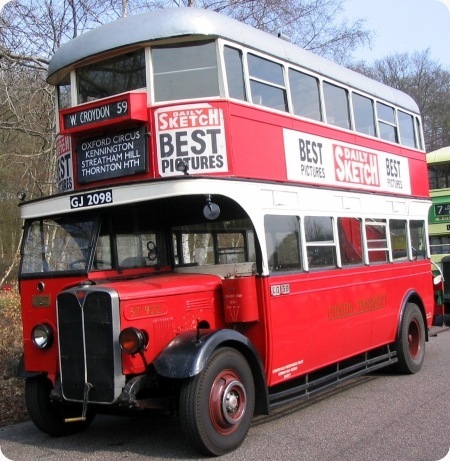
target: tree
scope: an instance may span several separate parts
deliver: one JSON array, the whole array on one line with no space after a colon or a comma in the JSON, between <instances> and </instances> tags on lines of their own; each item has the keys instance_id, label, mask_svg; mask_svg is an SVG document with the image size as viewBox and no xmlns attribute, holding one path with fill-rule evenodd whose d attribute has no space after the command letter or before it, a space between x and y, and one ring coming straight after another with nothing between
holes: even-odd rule
<instances>
[{"instance_id":1,"label":"tree","mask_svg":"<svg viewBox=\"0 0 450 461\"><path fill-rule=\"evenodd\" d=\"M4 266L11 267L15 262L16 249L20 239L19 234L10 230L19 222L16 195L17 190L25 190L29 199L51 194L55 185L54 128L54 95L51 88L45 83L47 65L53 53L65 42L89 29L127 15L155 9L184 6L203 8L220 12L268 32L289 35L292 40L305 48L340 61L358 45L370 42L370 34L363 29L364 21L337 23L336 17L342 10L343 0L119 0L16 0L4 6L0 20L0 167L0 184L4 193L0 195L0 213L10 213L14 222L0 221L0 252ZM6 269L0 266L0 285Z\"/></svg>"},{"instance_id":2,"label":"tree","mask_svg":"<svg viewBox=\"0 0 450 461\"><path fill-rule=\"evenodd\" d=\"M354 69L388 85L396 88L410 95L417 103L421 112L423 121L425 141L427 151L432 151L450 145L450 73L443 68L438 62L431 59L429 49L421 52L393 54L376 61L371 65L362 62L355 65Z\"/></svg>"},{"instance_id":3,"label":"tree","mask_svg":"<svg viewBox=\"0 0 450 461\"><path fill-rule=\"evenodd\" d=\"M306 49L341 63L345 61L346 57L359 46L370 44L372 33L364 29L365 20L360 20L349 22L345 20L338 22L343 10L343 0L201 0L161 0L148 3L151 9L166 8L173 6L194 6L219 12L264 31L275 34L281 33L293 42Z\"/></svg>"}]
</instances>

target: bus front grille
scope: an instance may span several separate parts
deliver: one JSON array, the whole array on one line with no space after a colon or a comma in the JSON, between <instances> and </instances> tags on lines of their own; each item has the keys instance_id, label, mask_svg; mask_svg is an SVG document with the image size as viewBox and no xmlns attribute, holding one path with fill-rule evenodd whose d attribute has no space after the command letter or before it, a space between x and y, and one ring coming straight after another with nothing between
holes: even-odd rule
<instances>
[{"instance_id":1,"label":"bus front grille","mask_svg":"<svg viewBox=\"0 0 450 461\"><path fill-rule=\"evenodd\" d=\"M125 379L122 375L120 362L121 354L117 339L119 326L118 299L116 293L111 290L72 289L59 294L57 299L60 363L62 393L65 399L72 401L84 401L85 383L91 383L88 401L92 403L113 403L120 393Z\"/></svg>"}]
</instances>

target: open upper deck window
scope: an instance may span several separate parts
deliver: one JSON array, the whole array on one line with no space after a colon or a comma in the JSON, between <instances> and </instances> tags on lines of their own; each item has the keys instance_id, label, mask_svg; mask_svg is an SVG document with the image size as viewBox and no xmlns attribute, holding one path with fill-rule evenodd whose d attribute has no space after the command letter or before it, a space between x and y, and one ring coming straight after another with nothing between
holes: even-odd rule
<instances>
[{"instance_id":1,"label":"open upper deck window","mask_svg":"<svg viewBox=\"0 0 450 461\"><path fill-rule=\"evenodd\" d=\"M146 87L144 49L139 50L106 60L82 67L77 70L78 94L78 103L83 103L137 89Z\"/></svg>"},{"instance_id":2,"label":"open upper deck window","mask_svg":"<svg viewBox=\"0 0 450 461\"><path fill-rule=\"evenodd\" d=\"M250 84L252 99L253 103L280 110L287 111L287 98L282 65L252 54L248 54L248 65L250 77Z\"/></svg>"},{"instance_id":3,"label":"open upper deck window","mask_svg":"<svg viewBox=\"0 0 450 461\"><path fill-rule=\"evenodd\" d=\"M379 129L379 133L381 138L385 140L397 143L398 141L397 129L395 115L395 109L392 107L377 101L377 109Z\"/></svg>"},{"instance_id":4,"label":"open upper deck window","mask_svg":"<svg viewBox=\"0 0 450 461\"><path fill-rule=\"evenodd\" d=\"M152 47L152 55L155 98L156 102L215 96L220 96L216 45L214 41L208 42L198 42Z\"/></svg>"}]
</instances>

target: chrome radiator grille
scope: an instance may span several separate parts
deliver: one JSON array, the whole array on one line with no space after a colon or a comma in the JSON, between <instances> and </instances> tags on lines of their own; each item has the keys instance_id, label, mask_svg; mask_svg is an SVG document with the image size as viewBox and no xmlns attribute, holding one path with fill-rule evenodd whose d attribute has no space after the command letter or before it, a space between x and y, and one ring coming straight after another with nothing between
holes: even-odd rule
<instances>
[{"instance_id":1,"label":"chrome radiator grille","mask_svg":"<svg viewBox=\"0 0 450 461\"><path fill-rule=\"evenodd\" d=\"M124 382L124 378L121 372L121 353L117 338L119 333L119 306L117 294L113 290L83 289L73 289L59 294L57 299L60 363L62 391L65 399L73 401L83 401L86 383L91 384L88 401L94 403L112 403L119 395Z\"/></svg>"}]
</instances>

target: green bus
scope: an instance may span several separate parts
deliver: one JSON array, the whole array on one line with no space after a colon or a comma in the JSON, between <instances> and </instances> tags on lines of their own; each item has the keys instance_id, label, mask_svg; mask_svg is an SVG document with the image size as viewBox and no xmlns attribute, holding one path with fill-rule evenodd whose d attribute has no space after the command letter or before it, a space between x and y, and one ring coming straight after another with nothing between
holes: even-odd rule
<instances>
[{"instance_id":1,"label":"green bus","mask_svg":"<svg viewBox=\"0 0 450 461\"><path fill-rule=\"evenodd\" d=\"M442 275L443 279L443 289L444 319L445 323L450 324L450 146L427 153L427 158L430 189L430 195L432 202L429 212L429 240L432 265L433 272L437 275Z\"/></svg>"}]
</instances>

